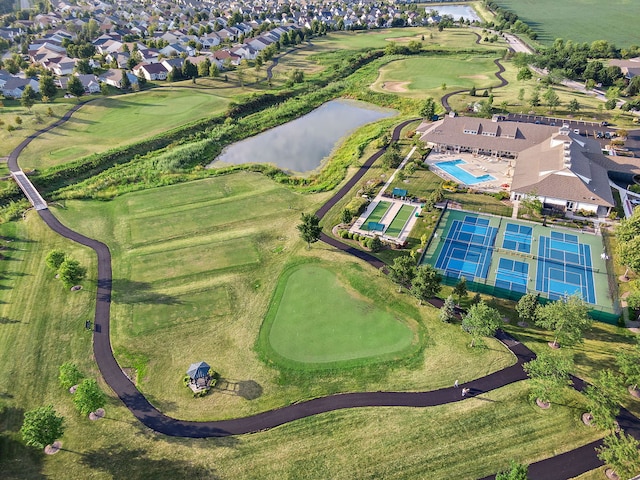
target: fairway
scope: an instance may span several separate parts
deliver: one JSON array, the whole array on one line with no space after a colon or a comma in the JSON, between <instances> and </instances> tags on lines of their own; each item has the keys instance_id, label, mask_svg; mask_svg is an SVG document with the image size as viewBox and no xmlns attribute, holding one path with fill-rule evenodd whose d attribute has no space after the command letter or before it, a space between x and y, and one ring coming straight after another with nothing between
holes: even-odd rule
<instances>
[{"instance_id":1,"label":"fairway","mask_svg":"<svg viewBox=\"0 0 640 480\"><path fill-rule=\"evenodd\" d=\"M380 69L378 78L371 88L377 91L392 93L408 96L421 96L430 95L438 98L447 91L476 86L476 88L486 88L497 83L495 75L497 68L493 62L494 57L476 56L439 56L435 57L414 57L391 62ZM442 88L443 84L447 86L444 91Z\"/></svg>"},{"instance_id":2,"label":"fairway","mask_svg":"<svg viewBox=\"0 0 640 480\"><path fill-rule=\"evenodd\" d=\"M610 0L605 3L597 0L569 0L562 2L554 0L496 0L497 4L517 14L522 21L530 25L539 35L537 41L550 46L557 37L578 42L590 42L603 39L613 43L618 47L627 47L631 45L640 43L640 31L637 25L637 21L640 16L640 2L625 0Z\"/></svg>"},{"instance_id":3,"label":"fairway","mask_svg":"<svg viewBox=\"0 0 640 480\"><path fill-rule=\"evenodd\" d=\"M93 153L98 153L119 146L136 142L195 120L221 113L229 101L206 90L174 89L158 89L139 93L107 98L98 98L75 113L68 122L52 131L39 137L37 142L31 143L21 154L20 163L23 168L34 168L41 169L65 163Z\"/></svg>"},{"instance_id":4,"label":"fairway","mask_svg":"<svg viewBox=\"0 0 640 480\"><path fill-rule=\"evenodd\" d=\"M305 265L284 274L280 282L283 286L275 296L272 307L275 311L269 334L269 342L276 353L290 360L305 363L325 363L374 357L399 352L411 346L414 335L407 325L390 312L348 290L332 272L319 266Z\"/></svg>"}]
</instances>

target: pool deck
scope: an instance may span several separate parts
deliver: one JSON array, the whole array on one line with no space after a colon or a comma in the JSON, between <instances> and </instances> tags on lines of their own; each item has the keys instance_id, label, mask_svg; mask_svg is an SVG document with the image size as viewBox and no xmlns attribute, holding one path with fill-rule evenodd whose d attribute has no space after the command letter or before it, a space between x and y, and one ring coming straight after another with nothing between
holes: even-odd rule
<instances>
[{"instance_id":1,"label":"pool deck","mask_svg":"<svg viewBox=\"0 0 640 480\"><path fill-rule=\"evenodd\" d=\"M431 152L426 161L432 171L446 180L452 180L460 185L460 180L448 174L434 164L439 162L459 159L463 160L467 164L458 166L477 178L487 174L492 175L496 179L490 181L469 185L469 187L477 190L493 192L504 191L509 191L511 184L514 167L514 161L497 157L484 156L467 153L441 153ZM509 185L509 187L502 187L502 185Z\"/></svg>"}]
</instances>

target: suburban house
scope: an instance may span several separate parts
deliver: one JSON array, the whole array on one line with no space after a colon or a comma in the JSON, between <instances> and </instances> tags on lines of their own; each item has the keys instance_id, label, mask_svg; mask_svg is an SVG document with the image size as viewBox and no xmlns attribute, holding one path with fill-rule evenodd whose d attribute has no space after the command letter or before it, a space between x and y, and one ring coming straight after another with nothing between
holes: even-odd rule
<instances>
[{"instance_id":1,"label":"suburban house","mask_svg":"<svg viewBox=\"0 0 640 480\"><path fill-rule=\"evenodd\" d=\"M621 70L625 77L629 80L636 76L640 75L640 57L637 57L626 60L620 59L612 59L607 63L611 66L618 66Z\"/></svg>"},{"instance_id":2,"label":"suburban house","mask_svg":"<svg viewBox=\"0 0 640 480\"><path fill-rule=\"evenodd\" d=\"M146 79L151 81L156 80L166 80L168 72L165 66L160 63L141 63L133 68L133 73L138 76L143 75Z\"/></svg>"},{"instance_id":3,"label":"suburban house","mask_svg":"<svg viewBox=\"0 0 640 480\"><path fill-rule=\"evenodd\" d=\"M21 78L12 76L4 81L4 85L2 87L2 93L5 97L18 99L21 98L23 92L26 86L30 85L36 93L40 92L39 83L36 79L32 78Z\"/></svg>"},{"instance_id":4,"label":"suburban house","mask_svg":"<svg viewBox=\"0 0 640 480\"><path fill-rule=\"evenodd\" d=\"M80 81L84 88L85 93L89 94L100 93L100 82L98 78L93 74L74 74ZM60 77L57 81L58 85L61 89L66 90L68 86L68 82L70 77Z\"/></svg>"},{"instance_id":5,"label":"suburban house","mask_svg":"<svg viewBox=\"0 0 640 480\"><path fill-rule=\"evenodd\" d=\"M122 87L123 70L119 69L109 69L98 77L99 81L103 82L116 88L121 89ZM138 78L134 75L130 73L126 73L131 85L137 84Z\"/></svg>"},{"instance_id":6,"label":"suburban house","mask_svg":"<svg viewBox=\"0 0 640 480\"><path fill-rule=\"evenodd\" d=\"M514 165L510 194L512 201L534 196L540 199L545 207L560 211L589 211L602 216L608 214L615 204L610 185L611 179L632 184L632 176L640 173L640 160L627 157L611 157L604 155L598 142L571 131L568 126L554 126L508 121L498 115L490 119L450 116L433 123L423 122L417 129L421 139L436 152L463 153L512 159Z\"/></svg>"}]
</instances>

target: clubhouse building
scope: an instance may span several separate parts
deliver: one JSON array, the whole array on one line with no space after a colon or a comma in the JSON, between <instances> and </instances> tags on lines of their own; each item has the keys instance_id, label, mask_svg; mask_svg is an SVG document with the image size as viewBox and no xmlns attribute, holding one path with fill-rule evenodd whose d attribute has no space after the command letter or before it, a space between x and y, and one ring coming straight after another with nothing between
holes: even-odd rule
<instances>
[{"instance_id":1,"label":"clubhouse building","mask_svg":"<svg viewBox=\"0 0 640 480\"><path fill-rule=\"evenodd\" d=\"M435 153L467 154L496 161L508 159L513 168L510 190L510 200L519 200L525 197L536 196L545 207L558 211L589 211L601 216L606 216L615 205L610 183L613 179L625 183L633 183L633 175L640 174L640 160L627 157L611 157L603 154L600 143L572 131L566 126L553 126L509 121L497 114L491 119L457 117L452 114L434 123L424 122L416 129L421 138Z\"/></svg>"}]
</instances>

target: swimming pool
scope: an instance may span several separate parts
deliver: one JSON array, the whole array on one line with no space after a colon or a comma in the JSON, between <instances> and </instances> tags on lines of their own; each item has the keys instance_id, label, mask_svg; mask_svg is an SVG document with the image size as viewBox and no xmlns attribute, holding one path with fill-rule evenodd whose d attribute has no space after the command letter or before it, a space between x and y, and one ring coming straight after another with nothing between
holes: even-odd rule
<instances>
[{"instance_id":1,"label":"swimming pool","mask_svg":"<svg viewBox=\"0 0 640 480\"><path fill-rule=\"evenodd\" d=\"M458 166L467 164L463 160L459 159L455 160L445 161L435 163L436 166L450 175L457 179L461 184L472 185L484 182L496 180L496 178L491 175L487 174L477 177L471 174Z\"/></svg>"}]
</instances>

